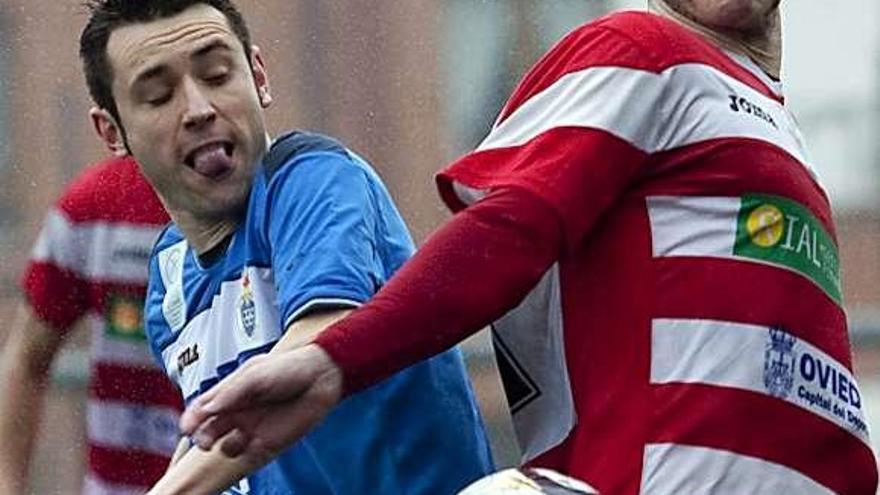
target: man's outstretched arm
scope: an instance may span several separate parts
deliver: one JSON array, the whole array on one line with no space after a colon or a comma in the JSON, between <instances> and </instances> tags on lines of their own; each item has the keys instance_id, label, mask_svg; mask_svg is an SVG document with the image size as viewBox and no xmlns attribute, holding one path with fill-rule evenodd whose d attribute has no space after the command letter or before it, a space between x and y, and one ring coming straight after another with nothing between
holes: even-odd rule
<instances>
[{"instance_id":1,"label":"man's outstretched arm","mask_svg":"<svg viewBox=\"0 0 880 495\"><path fill-rule=\"evenodd\" d=\"M248 454L232 458L226 454L218 447L208 450L190 448L173 463L165 474L149 492L153 495L181 494L192 495L217 493L233 484L268 462L290 444L285 442L286 437L279 433L271 436L275 441L254 444ZM266 358L305 345L328 326L344 317L351 310L333 310L313 314L292 323L283 337L268 354L251 359L242 367L246 369ZM310 408L292 412L294 422L313 424L338 402L339 398L324 394L326 388L340 389L339 383L331 384L325 380L315 379L317 389L311 392L305 391L306 395L313 398ZM267 409L256 426L270 430L289 421L288 417ZM238 434L234 432L225 438L223 442L235 442ZM341 375L336 375L336 381L341 382Z\"/></svg>"},{"instance_id":2,"label":"man's outstretched arm","mask_svg":"<svg viewBox=\"0 0 880 495\"><path fill-rule=\"evenodd\" d=\"M195 401L180 420L183 431L193 434L201 447L212 448L216 440L223 437L219 447L229 455L257 453L266 442L292 442L321 419L306 413L330 410L325 406L344 395L371 385L416 362L443 351L516 306L564 250L562 228L556 212L542 200L526 191L512 188L499 190L459 213L429 239L376 296L345 319L325 330L312 345L264 357L241 369ZM261 427L260 417L276 413L293 415L280 426Z\"/></svg>"}]
</instances>

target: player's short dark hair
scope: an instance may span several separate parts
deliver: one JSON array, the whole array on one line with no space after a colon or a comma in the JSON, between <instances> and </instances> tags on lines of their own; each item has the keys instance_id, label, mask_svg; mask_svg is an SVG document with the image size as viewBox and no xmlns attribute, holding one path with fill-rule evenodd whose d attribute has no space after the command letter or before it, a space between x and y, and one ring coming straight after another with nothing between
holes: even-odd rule
<instances>
[{"instance_id":1,"label":"player's short dark hair","mask_svg":"<svg viewBox=\"0 0 880 495\"><path fill-rule=\"evenodd\" d=\"M131 24L148 22L173 16L195 5L205 4L218 10L225 16L232 30L242 44L245 53L250 63L251 47L250 35L243 17L231 0L86 0L85 4L90 12L90 17L80 37L80 55L87 84L91 96L97 106L106 110L119 121L118 111L112 92L113 73L107 52L108 41L113 30Z\"/></svg>"}]
</instances>

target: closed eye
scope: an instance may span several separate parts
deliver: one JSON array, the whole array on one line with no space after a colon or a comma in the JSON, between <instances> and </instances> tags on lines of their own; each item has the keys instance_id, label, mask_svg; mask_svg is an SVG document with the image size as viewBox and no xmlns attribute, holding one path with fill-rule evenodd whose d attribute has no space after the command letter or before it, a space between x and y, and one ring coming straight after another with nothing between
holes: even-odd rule
<instances>
[{"instance_id":1,"label":"closed eye","mask_svg":"<svg viewBox=\"0 0 880 495\"><path fill-rule=\"evenodd\" d=\"M161 106L170 101L171 97L171 93L166 93L156 97L152 97L145 99L148 105L156 107Z\"/></svg>"},{"instance_id":2,"label":"closed eye","mask_svg":"<svg viewBox=\"0 0 880 495\"><path fill-rule=\"evenodd\" d=\"M223 73L211 75L204 78L204 80L208 85L213 86L219 86L227 82L230 76L228 72L223 72Z\"/></svg>"}]
</instances>

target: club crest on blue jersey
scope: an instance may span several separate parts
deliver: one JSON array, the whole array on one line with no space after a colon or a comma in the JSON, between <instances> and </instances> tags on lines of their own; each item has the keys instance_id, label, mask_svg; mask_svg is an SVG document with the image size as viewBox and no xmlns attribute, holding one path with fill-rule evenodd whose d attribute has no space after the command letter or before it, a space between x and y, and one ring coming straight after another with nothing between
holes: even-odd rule
<instances>
[{"instance_id":1,"label":"club crest on blue jersey","mask_svg":"<svg viewBox=\"0 0 880 495\"><path fill-rule=\"evenodd\" d=\"M766 389L772 396L783 399L788 396L793 386L795 367L797 359L794 346L797 341L796 337L778 328L771 328L765 347L763 381Z\"/></svg>"},{"instance_id":2,"label":"club crest on blue jersey","mask_svg":"<svg viewBox=\"0 0 880 495\"><path fill-rule=\"evenodd\" d=\"M239 299L239 316L240 324L245 333L249 338L253 335L256 324L256 309L254 301L253 293L247 270L244 269L242 279L242 293Z\"/></svg>"}]
</instances>

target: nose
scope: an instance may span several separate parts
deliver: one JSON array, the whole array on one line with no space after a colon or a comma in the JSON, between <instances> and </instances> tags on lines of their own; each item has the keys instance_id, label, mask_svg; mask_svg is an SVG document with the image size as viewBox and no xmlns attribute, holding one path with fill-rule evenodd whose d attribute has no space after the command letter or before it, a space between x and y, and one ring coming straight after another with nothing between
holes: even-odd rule
<instances>
[{"instance_id":1,"label":"nose","mask_svg":"<svg viewBox=\"0 0 880 495\"><path fill-rule=\"evenodd\" d=\"M186 128L190 130L196 130L213 121L216 117L216 112L210 100L199 85L194 81L188 79L183 82L183 91L186 103L184 118L183 122Z\"/></svg>"}]
</instances>

